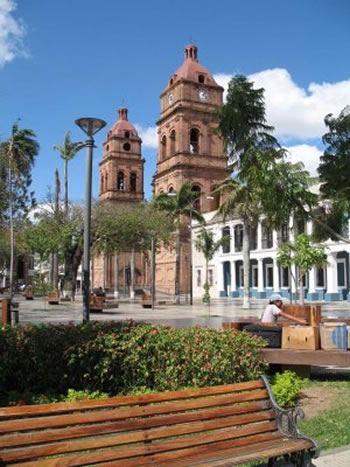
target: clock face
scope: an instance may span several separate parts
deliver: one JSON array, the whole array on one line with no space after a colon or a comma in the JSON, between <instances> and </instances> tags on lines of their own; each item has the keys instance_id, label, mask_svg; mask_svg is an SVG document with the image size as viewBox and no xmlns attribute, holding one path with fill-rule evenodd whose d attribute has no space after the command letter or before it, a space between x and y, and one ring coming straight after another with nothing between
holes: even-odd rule
<instances>
[{"instance_id":1,"label":"clock face","mask_svg":"<svg viewBox=\"0 0 350 467\"><path fill-rule=\"evenodd\" d=\"M208 91L204 89L200 89L198 92L198 93L200 100L205 101L207 101L209 96Z\"/></svg>"},{"instance_id":2,"label":"clock face","mask_svg":"<svg viewBox=\"0 0 350 467\"><path fill-rule=\"evenodd\" d=\"M173 94L170 93L168 96L168 104L171 105L173 101L174 97L173 98Z\"/></svg>"}]
</instances>

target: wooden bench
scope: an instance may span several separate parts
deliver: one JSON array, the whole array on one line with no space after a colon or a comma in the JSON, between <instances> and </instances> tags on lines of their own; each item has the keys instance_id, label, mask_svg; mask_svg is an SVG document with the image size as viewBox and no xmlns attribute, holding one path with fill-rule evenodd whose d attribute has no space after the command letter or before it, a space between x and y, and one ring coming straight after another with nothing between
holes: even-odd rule
<instances>
[{"instance_id":1,"label":"wooden bench","mask_svg":"<svg viewBox=\"0 0 350 467\"><path fill-rule=\"evenodd\" d=\"M123 467L146 466L177 466L188 467L192 465L223 465L227 466L269 458L270 466L275 458L283 456L295 465L308 467L310 458L318 456L318 447L314 441L303 436L295 425L295 420L302 410L286 411L276 406L265 376L262 380L228 385L146 395L120 397L82 402L0 408L0 464L43 467L62 466L110 465Z\"/></svg>"},{"instance_id":2,"label":"wooden bench","mask_svg":"<svg viewBox=\"0 0 350 467\"><path fill-rule=\"evenodd\" d=\"M90 298L89 305L90 311L99 312L103 312L104 304L104 297L102 296L97 296L91 295Z\"/></svg>"},{"instance_id":3,"label":"wooden bench","mask_svg":"<svg viewBox=\"0 0 350 467\"><path fill-rule=\"evenodd\" d=\"M60 293L57 291L48 294L48 303L51 304L59 304L60 298Z\"/></svg>"}]
</instances>

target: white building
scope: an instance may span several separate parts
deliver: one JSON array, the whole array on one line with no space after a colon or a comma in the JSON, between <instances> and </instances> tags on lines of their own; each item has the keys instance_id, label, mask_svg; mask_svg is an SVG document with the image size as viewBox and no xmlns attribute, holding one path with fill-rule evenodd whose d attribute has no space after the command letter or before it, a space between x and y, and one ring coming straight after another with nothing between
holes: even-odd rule
<instances>
[{"instance_id":1,"label":"white building","mask_svg":"<svg viewBox=\"0 0 350 467\"><path fill-rule=\"evenodd\" d=\"M291 278L289 269L280 266L276 258L279 243L287 241L293 241L295 234L303 232L311 234L312 224L301 222L293 228L293 219L279 231L268 232L262 219L259 223L251 241L250 268L250 289L252 298L267 298L274 292L278 292L285 298L295 297L295 287L294 282ZM230 243L218 251L209 265L209 282L211 286L210 292L212 297L236 297L243 296L243 256L242 252L243 236L243 225L240 219L231 220L223 224L214 219L216 212L204 214L207 224L206 228L213 231L216 240L225 235L230 234ZM350 300L350 268L349 264L350 252L350 243L329 241L325 242L327 248L327 265L323 268L313 268L307 275L305 279L305 299L312 301L333 301ZM205 280L205 262L203 254L195 249L195 239L199 232L199 227L194 225L192 235L193 296L198 299L204 294L203 287ZM344 236L349 237L349 224Z\"/></svg>"}]
</instances>

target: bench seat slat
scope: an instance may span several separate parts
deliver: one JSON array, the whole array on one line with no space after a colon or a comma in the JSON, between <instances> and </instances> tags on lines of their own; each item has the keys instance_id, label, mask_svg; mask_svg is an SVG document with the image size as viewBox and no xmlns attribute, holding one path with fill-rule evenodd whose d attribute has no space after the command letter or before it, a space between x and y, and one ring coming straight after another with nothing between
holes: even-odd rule
<instances>
[{"instance_id":1,"label":"bench seat slat","mask_svg":"<svg viewBox=\"0 0 350 467\"><path fill-rule=\"evenodd\" d=\"M46 430L41 432L35 432L23 434L18 433L0 437L0 443L3 448L14 446L32 445L44 442L56 441L83 437L95 435L99 435L122 431L137 430L162 426L180 424L193 421L213 419L240 414L251 414L269 409L270 403L266 401L241 404L233 406L227 406L211 409L213 408L197 411L187 412L183 414L169 415L146 418L135 419L117 422L74 427L59 429Z\"/></svg>"},{"instance_id":2,"label":"bench seat slat","mask_svg":"<svg viewBox=\"0 0 350 467\"><path fill-rule=\"evenodd\" d=\"M99 467L161 467L165 466L174 467L195 467L226 467L273 457L291 452L310 448L312 445L304 440L295 440L283 438L279 436L275 436L267 441L252 440L252 444L248 446L234 447L229 447L232 442L217 443L209 446L204 446L197 448L191 448L169 453L163 453L152 455L147 459L137 459L103 463L99 464ZM186 462L184 465L184 458Z\"/></svg>"},{"instance_id":3,"label":"bench seat slat","mask_svg":"<svg viewBox=\"0 0 350 467\"><path fill-rule=\"evenodd\" d=\"M64 412L71 412L84 410L101 409L111 407L118 407L151 403L156 402L177 400L223 394L259 389L264 389L264 385L262 381L249 382L208 387L188 390L174 391L153 394L133 396L125 396L99 400L75 402L71 403L59 403L23 406L19 407L0 407L0 418L8 418L21 416L42 415L54 414Z\"/></svg>"},{"instance_id":4,"label":"bench seat slat","mask_svg":"<svg viewBox=\"0 0 350 467\"><path fill-rule=\"evenodd\" d=\"M62 467L75 466L83 466L93 463L149 455L161 452L174 451L188 447L204 445L217 442L220 440L232 440L233 446L235 443L239 446L250 444L254 440L260 439L261 436L266 436L265 439L273 439L274 436L280 436L276 431L276 427L274 422L264 422L257 425L250 425L240 430L225 430L194 436L183 437L175 439L147 443L119 449L112 449L96 451L90 454L84 454L71 456L66 456L54 459L50 459L40 460L28 463L18 464L24 466L49 467L58 466ZM261 434L266 432L266 435ZM253 437L248 435L255 435Z\"/></svg>"},{"instance_id":5,"label":"bench seat slat","mask_svg":"<svg viewBox=\"0 0 350 467\"><path fill-rule=\"evenodd\" d=\"M51 455L75 452L134 443L152 441L160 439L173 437L216 430L229 427L233 428L232 433L236 437L241 436L241 430L245 436L247 424L257 424L254 429L259 429L259 422L265 422L273 419L273 415L272 410L253 414L221 418L207 421L206 422L200 421L169 427L140 431L134 431L119 435L106 437L106 436L91 438L82 441L64 442L29 448L6 451L2 453L2 460L7 462L11 461ZM261 423L262 429L265 425ZM194 435L193 440L194 442L196 438Z\"/></svg>"},{"instance_id":6,"label":"bench seat slat","mask_svg":"<svg viewBox=\"0 0 350 467\"><path fill-rule=\"evenodd\" d=\"M80 414L53 416L5 421L0 422L0 433L4 433L49 427L60 427L78 424L102 422L114 420L119 420L134 417L169 413L223 405L249 401L255 401L267 399L268 395L266 390L256 390L250 392L191 400L137 407L116 409L82 413Z\"/></svg>"}]
</instances>

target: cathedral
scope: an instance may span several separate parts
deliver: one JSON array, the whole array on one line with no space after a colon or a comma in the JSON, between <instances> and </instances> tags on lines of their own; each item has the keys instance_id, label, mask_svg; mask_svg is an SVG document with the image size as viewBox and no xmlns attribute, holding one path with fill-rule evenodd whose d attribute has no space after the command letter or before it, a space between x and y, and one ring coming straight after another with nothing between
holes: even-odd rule
<instances>
[{"instance_id":1,"label":"cathedral","mask_svg":"<svg viewBox=\"0 0 350 467\"><path fill-rule=\"evenodd\" d=\"M203 214L217 208L218 200L209 194L228 174L227 164L222 141L214 131L216 125L213 115L214 110L222 104L224 89L216 83L212 75L197 59L197 46L189 45L184 48L184 62L170 78L166 87L160 96L161 102L160 118L157 122L158 136L157 166L152 183L154 194L176 192L184 182L189 182L198 194L198 207ZM108 131L103 147L103 156L100 165L100 189L99 198L101 202L111 202L126 206L142 201L144 197L144 162L141 150L142 142L135 128L128 120L128 112L126 108L119 108L116 124ZM130 285L130 261L132 253L136 271L134 281L135 289L149 286L149 259L147 254L126 252L116 257L94 257L92 271L93 287L101 286L105 289L113 290L117 282L115 294L120 290L127 291ZM175 282L175 251L164 249L156 255L156 289L173 295ZM188 293L191 279L191 259L190 230L186 225L181 234L181 294Z\"/></svg>"}]
</instances>

